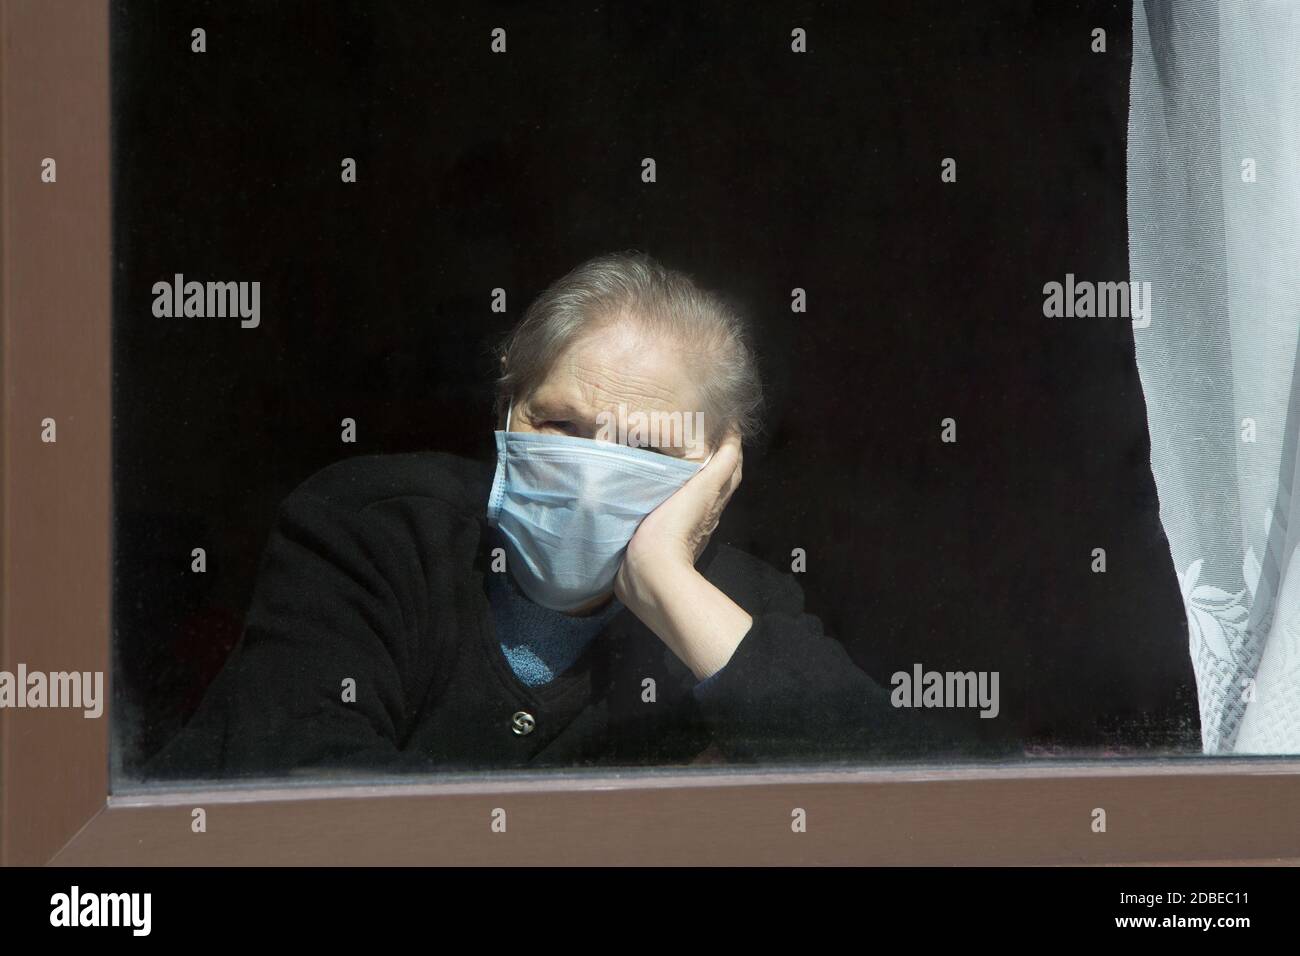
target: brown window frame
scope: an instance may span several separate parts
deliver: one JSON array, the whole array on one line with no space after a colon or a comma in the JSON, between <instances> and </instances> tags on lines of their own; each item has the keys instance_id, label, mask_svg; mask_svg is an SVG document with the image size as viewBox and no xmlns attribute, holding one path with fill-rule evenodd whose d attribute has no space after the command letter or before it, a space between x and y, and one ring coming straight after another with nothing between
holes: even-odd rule
<instances>
[{"instance_id":1,"label":"brown window frame","mask_svg":"<svg viewBox=\"0 0 1300 956\"><path fill-rule=\"evenodd\" d=\"M484 775L427 782L187 788L110 792L111 691L104 715L95 721L69 710L0 710L0 864L419 864L555 863L734 864L964 864L1300 862L1300 760L1281 758L1195 758L846 770ZM0 627L0 669L110 671L110 334L109 57L107 4L98 0L0 0L0 146L3 162L0 202L0 344L3 348L3 441L0 445ZM46 155L58 159L58 184L39 182L40 161ZM40 421L49 416L58 422L58 443L39 442ZM493 833L489 821L496 806L508 810L508 833ZM807 810L807 833L793 834L789 823L795 806ZM1107 809L1107 833L1091 832L1092 808ZM207 810L207 833L191 832L191 810Z\"/></svg>"}]
</instances>

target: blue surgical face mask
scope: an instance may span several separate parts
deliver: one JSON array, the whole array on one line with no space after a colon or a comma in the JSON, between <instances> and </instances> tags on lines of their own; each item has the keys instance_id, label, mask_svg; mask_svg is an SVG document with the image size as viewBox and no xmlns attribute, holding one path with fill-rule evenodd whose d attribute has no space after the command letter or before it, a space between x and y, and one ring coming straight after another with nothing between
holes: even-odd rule
<instances>
[{"instance_id":1,"label":"blue surgical face mask","mask_svg":"<svg viewBox=\"0 0 1300 956\"><path fill-rule=\"evenodd\" d=\"M699 471L701 464L610 442L546 434L509 432L509 415L505 431L496 431L497 466L488 506L488 524L500 531L508 544L507 563L523 593L536 604L559 611L571 611L612 590L626 547L641 521Z\"/></svg>"}]
</instances>

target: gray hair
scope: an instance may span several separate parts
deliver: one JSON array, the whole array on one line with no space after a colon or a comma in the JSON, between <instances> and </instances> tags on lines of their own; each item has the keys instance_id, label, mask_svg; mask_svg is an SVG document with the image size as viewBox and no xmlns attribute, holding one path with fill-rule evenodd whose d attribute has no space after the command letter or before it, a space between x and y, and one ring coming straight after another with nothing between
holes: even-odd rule
<instances>
[{"instance_id":1,"label":"gray hair","mask_svg":"<svg viewBox=\"0 0 1300 956\"><path fill-rule=\"evenodd\" d=\"M697 387L701 392L708 443L715 446L727 429L734 427L746 443L754 439L761 429L762 388L747 321L739 309L720 294L700 288L688 274L666 268L644 252L629 251L598 256L583 263L549 286L529 307L500 350L501 374L497 382L497 411L503 417L511 400L527 398L543 383L562 354L585 333L618 321L634 321L651 333L669 338L694 360Z\"/></svg>"}]
</instances>

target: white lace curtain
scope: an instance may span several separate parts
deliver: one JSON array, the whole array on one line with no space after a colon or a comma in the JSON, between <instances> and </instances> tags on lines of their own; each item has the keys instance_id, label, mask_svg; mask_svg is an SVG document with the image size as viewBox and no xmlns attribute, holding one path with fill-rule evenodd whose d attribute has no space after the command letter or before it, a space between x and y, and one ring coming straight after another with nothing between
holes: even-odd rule
<instances>
[{"instance_id":1,"label":"white lace curtain","mask_svg":"<svg viewBox=\"0 0 1300 956\"><path fill-rule=\"evenodd\" d=\"M1136 0L1128 158L1128 198L1131 280L1151 283L1154 305L1149 326L1134 329L1137 360L1146 399L1161 515L1186 606L1192 660L1199 690L1203 750L1208 753L1300 753L1300 502L1294 495L1300 450L1300 377L1297 367L1300 326L1300 2L1284 0Z\"/></svg>"}]
</instances>

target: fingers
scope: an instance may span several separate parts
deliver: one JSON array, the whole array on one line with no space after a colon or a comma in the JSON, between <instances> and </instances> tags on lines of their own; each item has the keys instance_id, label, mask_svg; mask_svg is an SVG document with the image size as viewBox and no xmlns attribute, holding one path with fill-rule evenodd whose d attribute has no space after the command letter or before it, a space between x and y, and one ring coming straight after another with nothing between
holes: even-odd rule
<instances>
[{"instance_id":1,"label":"fingers","mask_svg":"<svg viewBox=\"0 0 1300 956\"><path fill-rule=\"evenodd\" d=\"M739 434L731 429L719 444L710 460L687 484L682 491L695 486L691 494L697 494L702 510L699 523L694 527L690 535L693 555L697 561L720 522L720 518L741 480L743 451Z\"/></svg>"},{"instance_id":2,"label":"fingers","mask_svg":"<svg viewBox=\"0 0 1300 956\"><path fill-rule=\"evenodd\" d=\"M743 450L738 433L731 431L720 446L715 459L722 455L723 449L727 449L729 461L734 452L734 460L730 468L730 472L726 477L719 490L720 496L724 507L739 486L742 478L743 468Z\"/></svg>"},{"instance_id":3,"label":"fingers","mask_svg":"<svg viewBox=\"0 0 1300 956\"><path fill-rule=\"evenodd\" d=\"M732 431L723 439L706 469L713 470L716 464L716 469L707 479L714 496L712 505L709 509L709 534L716 528L722 512L726 507L741 481L743 453L739 436L736 432Z\"/></svg>"},{"instance_id":4,"label":"fingers","mask_svg":"<svg viewBox=\"0 0 1300 956\"><path fill-rule=\"evenodd\" d=\"M711 460L701 470L700 475L707 476L706 482L720 489L724 488L738 475L742 457L742 448L739 434L733 429L728 432L715 450Z\"/></svg>"},{"instance_id":5,"label":"fingers","mask_svg":"<svg viewBox=\"0 0 1300 956\"><path fill-rule=\"evenodd\" d=\"M728 433L719 444L708 462L694 475L690 478L678 493L684 497L696 498L709 502L718 502L718 507L725 505L740 483L742 452L739 434L733 430Z\"/></svg>"}]
</instances>

